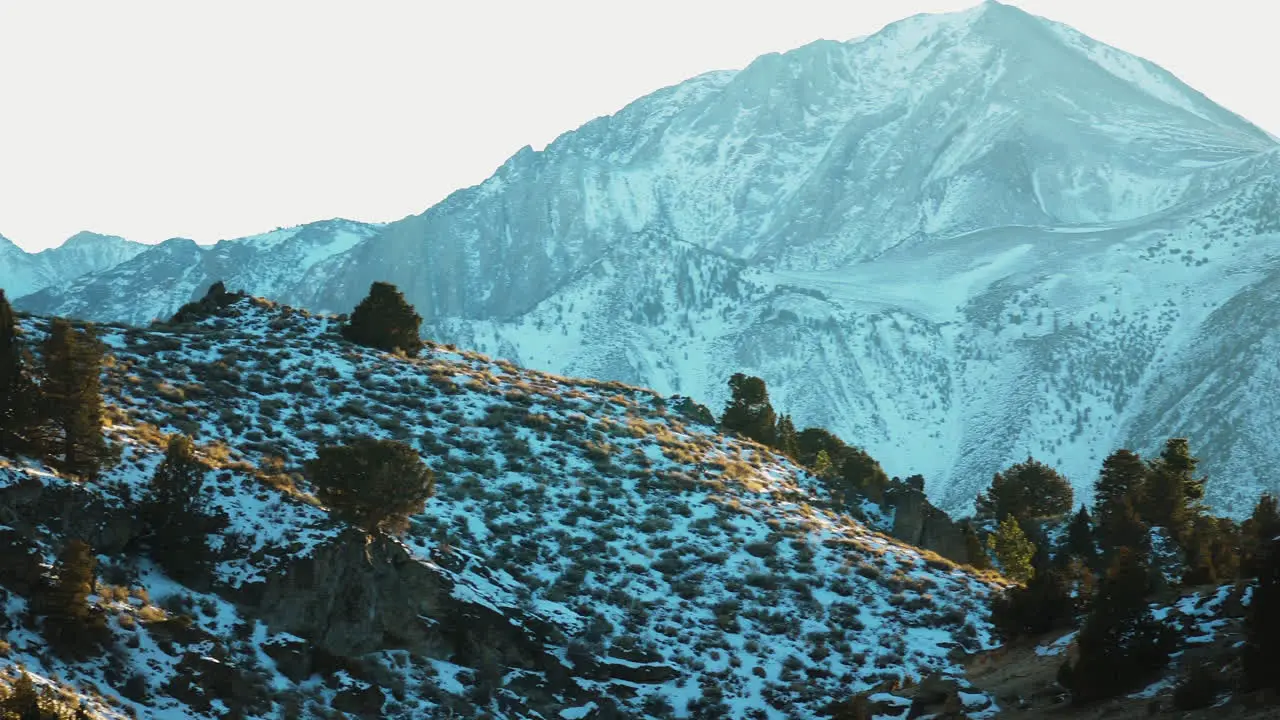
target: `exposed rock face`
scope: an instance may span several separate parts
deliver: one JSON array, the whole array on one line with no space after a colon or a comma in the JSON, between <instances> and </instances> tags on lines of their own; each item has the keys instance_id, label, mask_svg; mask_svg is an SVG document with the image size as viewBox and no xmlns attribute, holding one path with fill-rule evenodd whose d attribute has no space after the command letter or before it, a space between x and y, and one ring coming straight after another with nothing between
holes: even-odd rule
<instances>
[{"instance_id":1,"label":"exposed rock face","mask_svg":"<svg viewBox=\"0 0 1280 720\"><path fill-rule=\"evenodd\" d=\"M886 495L884 504L894 510L893 536L908 543L933 551L944 557L957 562L964 563L969 561L966 538L962 528L945 513L930 503L922 490L906 486L900 486L891 489Z\"/></svg>"},{"instance_id":2,"label":"exposed rock face","mask_svg":"<svg viewBox=\"0 0 1280 720\"><path fill-rule=\"evenodd\" d=\"M303 637L319 650L334 656L355 657L379 650L402 648L425 657L472 659L487 656L497 657L504 665L529 667L548 660L531 630L487 606L458 599L452 593L456 583L446 569L415 560L403 546L385 538L367 539L362 532L352 529L260 583L244 587L240 599L274 628Z\"/></svg>"},{"instance_id":3,"label":"exposed rock face","mask_svg":"<svg viewBox=\"0 0 1280 720\"><path fill-rule=\"evenodd\" d=\"M105 502L100 496L86 491L77 484L67 481L52 486L32 481L24 481L16 484L0 486L0 523L7 525L23 536L29 538L38 536L37 527L41 526L62 537L82 539L100 553L117 553L143 532L143 522L126 508Z\"/></svg>"}]
</instances>

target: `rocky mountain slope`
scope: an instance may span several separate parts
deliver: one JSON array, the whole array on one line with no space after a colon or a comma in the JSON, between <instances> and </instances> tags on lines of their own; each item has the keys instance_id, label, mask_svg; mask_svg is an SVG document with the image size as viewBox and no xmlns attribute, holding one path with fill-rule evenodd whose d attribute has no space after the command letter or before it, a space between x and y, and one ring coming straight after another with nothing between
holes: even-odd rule
<instances>
[{"instance_id":1,"label":"rocky mountain slope","mask_svg":"<svg viewBox=\"0 0 1280 720\"><path fill-rule=\"evenodd\" d=\"M889 692L904 678L957 675L964 655L993 647L984 601L999 581L887 537L891 513L868 502L842 506L807 471L755 444L725 437L681 415L667 397L623 383L563 378L432 343L419 360L370 351L341 341L336 321L246 297L192 324L97 328L109 354L104 379L113 441L122 448L122 460L92 483L71 480L30 459L0 459L0 660L10 684L19 663L38 680L82 697L102 717L493 717L497 718L732 717L785 718L811 716L832 701L878 686L877 702L903 710L912 703L910 691ZM298 470L319 445L372 436L411 443L436 473L436 493L402 538L369 538L328 514ZM227 523L207 539L215 560L208 572L179 584L139 552L140 502L164 451L166 432L191 434L207 470L198 504ZM75 536L90 542L99 557L101 581L92 599L108 617L111 638L100 656L73 664L47 650L28 598L63 543ZM996 712L989 697L975 691L954 696L977 718ZM38 341L47 321L35 316L22 321L28 341Z\"/></svg>"},{"instance_id":2,"label":"rocky mountain slope","mask_svg":"<svg viewBox=\"0 0 1280 720\"><path fill-rule=\"evenodd\" d=\"M27 253L5 237L0 236L0 286L14 297L28 294L49 287L65 287L73 280L87 274L109 269L138 255L146 250L147 246L118 237L81 232L66 240L62 245L36 253Z\"/></svg>"},{"instance_id":3,"label":"rocky mountain slope","mask_svg":"<svg viewBox=\"0 0 1280 720\"><path fill-rule=\"evenodd\" d=\"M1275 139L1150 63L1010 6L990 1L965 12L911 17L847 44L823 41L664 89L562 136L543 150L522 149L486 180L417 215L381 228L284 283L224 273L229 285L326 311L348 311L375 279L395 282L427 319L429 337L477 348L528 366L681 392L718 407L726 397L725 377L740 370L766 379L776 405L805 425L825 426L869 450L893 475L924 474L930 495L950 510L963 512L995 471L1031 454L1064 470L1085 497L1104 453L1120 445L1151 452L1168 436L1190 434L1210 476L1209 499L1222 512L1243 513L1262 489L1280 490L1280 480L1260 473L1280 460L1266 433L1280 418L1266 391L1275 379L1267 350L1275 344L1274 241L1280 226L1279 156ZM166 316L216 277L193 251L190 259L143 260L20 300L29 309L120 321ZM261 268L291 267L267 254Z\"/></svg>"},{"instance_id":4,"label":"rocky mountain slope","mask_svg":"<svg viewBox=\"0 0 1280 720\"><path fill-rule=\"evenodd\" d=\"M189 239L175 238L151 247L99 273L75 276L60 284L49 284L23 298L22 306L50 314L112 320L142 325L156 319L168 318L183 303L202 296L211 284L221 279L236 288L252 288L255 292L287 303L310 298L312 288L326 276L325 264L376 234L379 225L334 219L201 246Z\"/></svg>"}]
</instances>

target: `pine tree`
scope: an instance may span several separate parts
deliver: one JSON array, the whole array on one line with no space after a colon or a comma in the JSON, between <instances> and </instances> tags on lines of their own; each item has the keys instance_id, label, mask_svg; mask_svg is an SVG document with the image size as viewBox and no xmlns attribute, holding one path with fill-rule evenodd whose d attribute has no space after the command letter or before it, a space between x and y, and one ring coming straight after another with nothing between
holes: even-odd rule
<instances>
[{"instance_id":1,"label":"pine tree","mask_svg":"<svg viewBox=\"0 0 1280 720\"><path fill-rule=\"evenodd\" d=\"M26 365L16 318L3 290L0 288L0 456L10 456L32 450L33 434L37 426L38 388L31 378Z\"/></svg>"},{"instance_id":2,"label":"pine tree","mask_svg":"<svg viewBox=\"0 0 1280 720\"><path fill-rule=\"evenodd\" d=\"M847 502L851 494L861 494L876 502L882 502L890 480L878 462L861 448L849 447L845 452L841 468L839 488L836 493L837 500Z\"/></svg>"},{"instance_id":3,"label":"pine tree","mask_svg":"<svg viewBox=\"0 0 1280 720\"><path fill-rule=\"evenodd\" d=\"M43 720L45 716L41 708L41 698L32 679L25 669L20 668L20 672L9 693L0 703L0 717L16 720Z\"/></svg>"},{"instance_id":4,"label":"pine tree","mask_svg":"<svg viewBox=\"0 0 1280 720\"><path fill-rule=\"evenodd\" d=\"M1167 442L1159 458L1151 463L1146 484L1146 491L1139 509L1143 519L1152 525L1166 528L1181 544L1190 530L1195 517L1203 512L1199 503L1204 497L1204 480L1193 477L1199 460L1191 455L1188 440L1184 438L1171 438Z\"/></svg>"},{"instance_id":5,"label":"pine tree","mask_svg":"<svg viewBox=\"0 0 1280 720\"><path fill-rule=\"evenodd\" d=\"M175 579L182 581L195 577L206 568L212 556L207 543L207 535L225 524L225 519L208 515L201 506L200 498L207 467L195 457L194 444L188 436L177 435L170 438L165 459L157 468L152 478L145 516L150 534L151 555Z\"/></svg>"},{"instance_id":6,"label":"pine tree","mask_svg":"<svg viewBox=\"0 0 1280 720\"><path fill-rule=\"evenodd\" d=\"M1107 574L1101 582L1090 613L1077 639L1078 655L1076 663L1063 676L1076 704L1083 704L1114 696L1144 681L1164 667L1174 646L1174 638L1170 630L1152 617L1146 599L1150 586L1150 573L1143 559L1127 547L1118 552Z\"/></svg>"},{"instance_id":7,"label":"pine tree","mask_svg":"<svg viewBox=\"0 0 1280 720\"><path fill-rule=\"evenodd\" d=\"M775 432L775 448L786 456L797 459L799 455L797 432L789 414L784 414L779 418Z\"/></svg>"},{"instance_id":8,"label":"pine tree","mask_svg":"<svg viewBox=\"0 0 1280 720\"><path fill-rule=\"evenodd\" d=\"M991 568L991 559L971 521L963 519L959 524L965 543L967 564L978 570L987 570Z\"/></svg>"},{"instance_id":9,"label":"pine tree","mask_svg":"<svg viewBox=\"0 0 1280 720\"><path fill-rule=\"evenodd\" d=\"M1025 462L1016 464L1004 471L995 475L988 490L980 495L976 501L976 507L979 517L994 519L1012 515L1023 521L1041 520L1061 517L1070 511L1073 504L1073 490L1069 482L1052 468L1029 457Z\"/></svg>"},{"instance_id":10,"label":"pine tree","mask_svg":"<svg viewBox=\"0 0 1280 720\"><path fill-rule=\"evenodd\" d=\"M317 497L345 520L369 532L401 532L406 529L409 515L421 512L434 487L433 474L411 447L397 441L362 439L349 445L321 447L316 458L307 464L306 469L317 490Z\"/></svg>"},{"instance_id":11,"label":"pine tree","mask_svg":"<svg viewBox=\"0 0 1280 720\"><path fill-rule=\"evenodd\" d=\"M1145 497L1148 467L1138 455L1127 449L1120 449L1107 456L1095 485L1094 517L1097 537L1104 561L1109 563L1117 550L1123 547L1130 547L1145 555L1149 546L1149 528L1141 519L1138 509Z\"/></svg>"},{"instance_id":12,"label":"pine tree","mask_svg":"<svg viewBox=\"0 0 1280 720\"><path fill-rule=\"evenodd\" d=\"M1241 526L1241 550L1240 571L1241 577L1257 577L1262 565L1264 550L1272 539L1280 536L1280 510L1275 496L1265 493L1260 498L1251 516Z\"/></svg>"},{"instance_id":13,"label":"pine tree","mask_svg":"<svg viewBox=\"0 0 1280 720\"><path fill-rule=\"evenodd\" d=\"M833 466L838 469L842 465L844 456L849 447L841 439L823 428L809 427L800 432L797 437L797 443L799 452L798 459L804 465L813 467L819 452L825 451Z\"/></svg>"},{"instance_id":14,"label":"pine tree","mask_svg":"<svg viewBox=\"0 0 1280 720\"><path fill-rule=\"evenodd\" d=\"M813 464L812 469L813 474L821 479L828 480L832 479L835 475L835 468L826 450L819 451Z\"/></svg>"},{"instance_id":15,"label":"pine tree","mask_svg":"<svg viewBox=\"0 0 1280 720\"><path fill-rule=\"evenodd\" d=\"M88 604L96 584L96 560L89 545L81 540L73 539L65 543L54 568L55 577L38 604L46 618L46 631L50 642L72 656L79 656L100 644L106 632L106 617Z\"/></svg>"},{"instance_id":16,"label":"pine tree","mask_svg":"<svg viewBox=\"0 0 1280 720\"><path fill-rule=\"evenodd\" d=\"M341 330L343 337L353 343L390 352L400 350L411 356L416 356L424 345L420 335L422 318L407 301L395 285L384 282L374 282L371 286L368 296L354 309L347 324Z\"/></svg>"},{"instance_id":17,"label":"pine tree","mask_svg":"<svg viewBox=\"0 0 1280 720\"><path fill-rule=\"evenodd\" d=\"M1229 518L1215 518L1200 514L1192 518L1189 530L1185 533L1182 545L1185 553L1185 567L1182 583L1189 585L1216 584L1236 576L1239 570L1240 554L1240 530Z\"/></svg>"},{"instance_id":18,"label":"pine tree","mask_svg":"<svg viewBox=\"0 0 1280 720\"><path fill-rule=\"evenodd\" d=\"M991 607L991 621L1001 636L1008 641L1023 637L1035 637L1059 628L1071 627L1074 619L1075 607L1066 573L1048 567L1044 572L1036 572L1025 586L1017 586L992 596Z\"/></svg>"},{"instance_id":19,"label":"pine tree","mask_svg":"<svg viewBox=\"0 0 1280 720\"><path fill-rule=\"evenodd\" d=\"M1059 564L1064 566L1074 558L1091 568L1097 566L1098 554L1094 534L1093 524L1086 507L1081 505L1079 511L1073 516L1068 528L1063 546L1058 555Z\"/></svg>"},{"instance_id":20,"label":"pine tree","mask_svg":"<svg viewBox=\"0 0 1280 720\"><path fill-rule=\"evenodd\" d=\"M1258 582L1254 588L1246 620L1246 638L1243 656L1245 675L1252 687L1280 690L1280 536L1269 540L1262 546L1258 560Z\"/></svg>"},{"instance_id":21,"label":"pine tree","mask_svg":"<svg viewBox=\"0 0 1280 720\"><path fill-rule=\"evenodd\" d=\"M1024 584L1033 577L1032 560L1036 552L1036 547L1028 538L1015 517L1011 513L1001 521L996 533L988 537L988 546L993 552L1004 575L1017 582Z\"/></svg>"},{"instance_id":22,"label":"pine tree","mask_svg":"<svg viewBox=\"0 0 1280 720\"><path fill-rule=\"evenodd\" d=\"M49 336L43 345L43 393L48 424L47 435L43 440L47 452L58 458L63 470L86 479L94 479L108 460L109 451L103 436L103 403L100 390L100 377L102 365L102 348L90 330L79 332L61 318L52 320Z\"/></svg>"},{"instance_id":23,"label":"pine tree","mask_svg":"<svg viewBox=\"0 0 1280 720\"><path fill-rule=\"evenodd\" d=\"M730 379L728 383L731 390L731 397L721 418L721 425L724 429L735 432L764 445L773 446L775 442L776 424L776 414L770 403L765 382L757 377L736 373Z\"/></svg>"}]
</instances>

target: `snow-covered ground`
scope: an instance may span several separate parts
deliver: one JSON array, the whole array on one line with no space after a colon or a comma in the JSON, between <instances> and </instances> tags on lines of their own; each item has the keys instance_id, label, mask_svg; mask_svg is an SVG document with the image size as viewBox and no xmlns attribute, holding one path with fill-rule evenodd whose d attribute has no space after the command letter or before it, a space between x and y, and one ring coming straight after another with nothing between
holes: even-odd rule
<instances>
[{"instance_id":1,"label":"snow-covered ground","mask_svg":"<svg viewBox=\"0 0 1280 720\"><path fill-rule=\"evenodd\" d=\"M126 446L122 463L84 490L117 504L141 496L161 456L164 433L189 432L212 467L206 481L206 504L225 513L231 525L210 542L219 553L212 594L181 587L147 562L133 561L136 580L155 603L199 608L196 625L213 637L243 636L237 661L258 668L264 685L317 702L344 689L336 675L289 680L253 647L290 640L222 599L289 571L293 564L338 541L341 527L315 502L298 470L320 445L362 436L395 438L415 446L437 474L436 493L402 542L410 557L446 580L457 602L498 612L538 632L587 699L562 707L566 718L607 697L630 713L682 717L704 704L724 704L734 716L793 718L890 680L959 673L957 648L978 651L993 645L985 605L993 580L882 535L889 520L872 504L840 509L817 478L761 446L726 438L668 410L665 397L621 383L571 379L529 371L473 353L433 345L417 360L352 347L337 337L335 320L242 299L227 314L187 328L99 328L110 355L105 384L116 422L111 434ZM420 683L430 676L435 695L396 700L407 717L450 698L471 698L478 671L444 655L397 664L390 647L371 662ZM158 698L186 655L157 657L146 635L128 657ZM0 470L0 493L25 479L67 484L38 466L20 464ZM33 665L34 670L112 687L100 666ZM39 338L44 321L25 320L28 337ZM518 694L521 672L508 668L509 692ZM35 636L13 637L24 659ZM56 531L39 531L50 550L59 542Z\"/></svg>"}]
</instances>

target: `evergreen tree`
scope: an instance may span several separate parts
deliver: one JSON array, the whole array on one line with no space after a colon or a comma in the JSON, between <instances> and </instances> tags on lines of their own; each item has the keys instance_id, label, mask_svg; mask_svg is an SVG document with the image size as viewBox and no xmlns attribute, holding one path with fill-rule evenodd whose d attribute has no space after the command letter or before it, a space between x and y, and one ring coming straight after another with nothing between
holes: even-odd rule
<instances>
[{"instance_id":1,"label":"evergreen tree","mask_svg":"<svg viewBox=\"0 0 1280 720\"><path fill-rule=\"evenodd\" d=\"M1001 636L1007 640L1038 636L1056 629L1070 627L1073 623L1076 609L1067 575L1059 570L1048 568L1041 572L1036 572L1025 586L1015 586L1002 593L994 594L991 603L991 621Z\"/></svg>"},{"instance_id":2,"label":"evergreen tree","mask_svg":"<svg viewBox=\"0 0 1280 720\"><path fill-rule=\"evenodd\" d=\"M1079 634L1077 662L1059 677L1072 692L1074 703L1083 704L1114 696L1139 684L1164 667L1174 646L1174 635L1152 617L1146 599L1150 587L1149 570L1140 556L1127 548L1118 551L1107 574L1101 582L1089 616Z\"/></svg>"},{"instance_id":3,"label":"evergreen tree","mask_svg":"<svg viewBox=\"0 0 1280 720\"><path fill-rule=\"evenodd\" d=\"M1239 569L1240 533L1234 522L1226 518L1215 518L1202 514L1194 517L1182 543L1185 553L1185 567L1182 583L1189 585L1216 584L1236 576Z\"/></svg>"},{"instance_id":4,"label":"evergreen tree","mask_svg":"<svg viewBox=\"0 0 1280 720\"><path fill-rule=\"evenodd\" d=\"M321 447L316 458L307 464L307 472L316 487L319 499L347 521L369 532L401 532L406 529L409 515L421 512L434 487L434 475L412 448L400 442L385 440L361 439L349 445Z\"/></svg>"},{"instance_id":5,"label":"evergreen tree","mask_svg":"<svg viewBox=\"0 0 1280 720\"><path fill-rule=\"evenodd\" d=\"M424 345L420 335L421 318L394 284L383 282L374 282L371 286L368 296L354 309L347 324L341 328L342 337L354 343L390 352L400 350L411 356L416 356Z\"/></svg>"},{"instance_id":6,"label":"evergreen tree","mask_svg":"<svg viewBox=\"0 0 1280 720\"><path fill-rule=\"evenodd\" d=\"M1064 544L1059 554L1060 564L1065 566L1073 558L1078 560L1088 567L1097 567L1098 555L1094 534L1093 524L1086 507L1082 504L1080 509L1072 518L1067 530Z\"/></svg>"},{"instance_id":7,"label":"evergreen tree","mask_svg":"<svg viewBox=\"0 0 1280 720\"><path fill-rule=\"evenodd\" d=\"M0 716L6 720L44 720L45 716L41 708L41 697L32 679L25 669L21 670L9 693L0 703Z\"/></svg>"},{"instance_id":8,"label":"evergreen tree","mask_svg":"<svg viewBox=\"0 0 1280 720\"><path fill-rule=\"evenodd\" d=\"M1099 477L1095 483L1095 497L1094 516L1099 524L1106 522L1110 513L1118 511L1126 505L1137 508L1144 497L1147 474L1147 466L1137 454L1127 449L1119 449L1105 459Z\"/></svg>"},{"instance_id":9,"label":"evergreen tree","mask_svg":"<svg viewBox=\"0 0 1280 720\"><path fill-rule=\"evenodd\" d=\"M76 538L66 542L55 565L53 582L44 592L38 604L45 618L46 633L52 644L71 656L80 656L99 645L107 632L105 616L88 603L96 585L96 560L88 544Z\"/></svg>"},{"instance_id":10,"label":"evergreen tree","mask_svg":"<svg viewBox=\"0 0 1280 720\"><path fill-rule=\"evenodd\" d=\"M1096 534L1104 562L1109 564L1120 548L1131 548L1145 557L1149 552L1150 545L1149 526L1141 519L1138 509L1145 496L1148 468L1138 455L1127 449L1114 451L1105 461L1095 486L1094 518L1096 523Z\"/></svg>"},{"instance_id":11,"label":"evergreen tree","mask_svg":"<svg viewBox=\"0 0 1280 720\"><path fill-rule=\"evenodd\" d=\"M798 436L790 415L784 414L779 418L775 432L775 448L785 455L794 459L799 457Z\"/></svg>"},{"instance_id":12,"label":"evergreen tree","mask_svg":"<svg viewBox=\"0 0 1280 720\"><path fill-rule=\"evenodd\" d=\"M991 560L988 553L972 523L968 520L962 520L959 525L965 541L967 564L978 570L987 570L991 568Z\"/></svg>"},{"instance_id":13,"label":"evergreen tree","mask_svg":"<svg viewBox=\"0 0 1280 720\"><path fill-rule=\"evenodd\" d=\"M996 533L988 537L988 545L994 554L1004 575L1020 583L1025 583L1033 577L1032 560L1036 552L1036 546L1029 540L1016 518L1010 513L1000 523Z\"/></svg>"},{"instance_id":14,"label":"evergreen tree","mask_svg":"<svg viewBox=\"0 0 1280 720\"><path fill-rule=\"evenodd\" d=\"M878 462L861 448L850 447L845 450L840 476L841 480L836 494L838 499L846 502L851 494L861 494L877 502L881 502L889 483L889 478Z\"/></svg>"},{"instance_id":15,"label":"evergreen tree","mask_svg":"<svg viewBox=\"0 0 1280 720\"><path fill-rule=\"evenodd\" d=\"M773 446L775 442L776 424L776 414L770 403L765 382L757 377L736 373L730 379L728 384L731 390L731 397L721 418L722 427L767 446Z\"/></svg>"},{"instance_id":16,"label":"evergreen tree","mask_svg":"<svg viewBox=\"0 0 1280 720\"><path fill-rule=\"evenodd\" d=\"M812 467L813 474L821 479L828 480L832 479L835 475L835 468L826 449L819 450Z\"/></svg>"},{"instance_id":17,"label":"evergreen tree","mask_svg":"<svg viewBox=\"0 0 1280 720\"><path fill-rule=\"evenodd\" d=\"M797 438L798 453L798 460L806 466L813 467L819 452L825 451L834 468L842 467L843 459L848 447L841 439L823 428L809 427L800 432Z\"/></svg>"},{"instance_id":18,"label":"evergreen tree","mask_svg":"<svg viewBox=\"0 0 1280 720\"><path fill-rule=\"evenodd\" d=\"M1241 547L1240 574L1244 577L1257 577L1261 568L1263 552L1271 540L1280 536L1280 509L1275 496L1265 493L1260 498L1251 516L1241 526Z\"/></svg>"},{"instance_id":19,"label":"evergreen tree","mask_svg":"<svg viewBox=\"0 0 1280 720\"><path fill-rule=\"evenodd\" d=\"M189 437L178 435L170 438L165 458L153 474L145 513L150 535L151 554L158 564L178 580L185 581L195 577L206 568L212 558L207 542L207 535L225 525L226 519L209 516L201 507L200 498L207 467L195 457L193 442Z\"/></svg>"},{"instance_id":20,"label":"evergreen tree","mask_svg":"<svg viewBox=\"0 0 1280 720\"><path fill-rule=\"evenodd\" d=\"M1243 655L1245 674L1250 685L1255 688L1267 688L1280 691L1280 536L1269 540L1263 545L1258 556L1258 582L1254 588L1246 619L1246 641Z\"/></svg>"},{"instance_id":21,"label":"evergreen tree","mask_svg":"<svg viewBox=\"0 0 1280 720\"><path fill-rule=\"evenodd\" d=\"M63 470L86 479L94 479L109 458L109 451L103 435L103 403L100 390L100 377L102 365L102 348L90 329L79 333L66 321L59 318L52 321L49 335L43 346L43 394L48 425L42 442L47 452L57 458Z\"/></svg>"},{"instance_id":22,"label":"evergreen tree","mask_svg":"<svg viewBox=\"0 0 1280 720\"><path fill-rule=\"evenodd\" d=\"M1022 521L1029 521L1062 517L1069 512L1073 503L1073 491L1070 483L1052 468L1029 457L1025 462L1016 464L1003 472L995 475L989 489L980 495L976 501L977 514L981 517L994 519L1012 515Z\"/></svg>"},{"instance_id":23,"label":"evergreen tree","mask_svg":"<svg viewBox=\"0 0 1280 720\"><path fill-rule=\"evenodd\" d=\"M37 424L38 388L29 375L25 360L16 318L3 290L0 288L0 456L12 456L32 449L32 436Z\"/></svg>"},{"instance_id":24,"label":"evergreen tree","mask_svg":"<svg viewBox=\"0 0 1280 720\"><path fill-rule=\"evenodd\" d=\"M1181 544L1190 530L1196 516L1203 512L1199 503L1204 496L1204 480L1195 478L1194 473L1199 460L1190 454L1188 441L1184 438L1171 438L1167 442L1159 458L1151 463L1146 482L1146 491L1139 508L1142 519L1154 526L1165 527Z\"/></svg>"}]
</instances>

